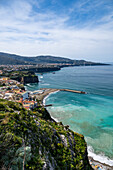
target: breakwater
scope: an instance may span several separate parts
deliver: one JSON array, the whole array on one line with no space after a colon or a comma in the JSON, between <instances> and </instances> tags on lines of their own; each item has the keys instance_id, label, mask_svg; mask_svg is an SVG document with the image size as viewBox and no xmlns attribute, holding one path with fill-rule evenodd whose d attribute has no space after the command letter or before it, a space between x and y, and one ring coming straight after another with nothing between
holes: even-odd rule
<instances>
[{"instance_id":1,"label":"breakwater","mask_svg":"<svg viewBox=\"0 0 113 170\"><path fill-rule=\"evenodd\" d=\"M74 93L86 94L86 92L82 91L73 90L69 89L58 89L61 91L73 92Z\"/></svg>"},{"instance_id":2,"label":"breakwater","mask_svg":"<svg viewBox=\"0 0 113 170\"><path fill-rule=\"evenodd\" d=\"M39 93L39 91L34 91L37 93L33 95L35 96L39 99L37 100L40 100L42 104L43 103L43 99L51 93L53 93L59 91L65 91L69 92L82 94L86 94L86 92L74 90L68 89L61 89L47 88L41 88L39 89L43 92Z\"/></svg>"},{"instance_id":3,"label":"breakwater","mask_svg":"<svg viewBox=\"0 0 113 170\"><path fill-rule=\"evenodd\" d=\"M48 90L46 91L50 90L51 92L51 90L58 91L65 91L69 92L82 94L86 94L87 93L83 91L79 91L70 89L59 89L47 88L42 88L39 90L45 90L43 91Z\"/></svg>"}]
</instances>

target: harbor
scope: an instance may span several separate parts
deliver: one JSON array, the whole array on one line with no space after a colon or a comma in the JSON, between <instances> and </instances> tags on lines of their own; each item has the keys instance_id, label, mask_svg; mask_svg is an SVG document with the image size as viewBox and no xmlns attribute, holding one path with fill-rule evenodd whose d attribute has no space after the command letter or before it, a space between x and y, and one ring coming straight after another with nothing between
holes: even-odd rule
<instances>
[{"instance_id":1,"label":"harbor","mask_svg":"<svg viewBox=\"0 0 113 170\"><path fill-rule=\"evenodd\" d=\"M50 94L58 91L63 91L75 93L82 94L87 94L87 93L83 91L79 91L70 89L61 89L47 88L40 88L40 90L34 92L34 94L38 99L41 103L43 103L43 99Z\"/></svg>"}]
</instances>

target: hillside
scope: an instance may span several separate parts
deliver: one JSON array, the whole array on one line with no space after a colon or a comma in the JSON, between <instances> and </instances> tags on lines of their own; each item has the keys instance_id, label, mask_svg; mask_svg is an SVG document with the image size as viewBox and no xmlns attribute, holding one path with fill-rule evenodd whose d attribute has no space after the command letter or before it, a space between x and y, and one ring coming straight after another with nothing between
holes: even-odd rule
<instances>
[{"instance_id":1,"label":"hillside","mask_svg":"<svg viewBox=\"0 0 113 170\"><path fill-rule=\"evenodd\" d=\"M38 108L32 111L28 111L23 108L21 104L8 101L0 99L0 169L10 169L19 170L23 169L29 170L29 169L33 170L37 169L41 170L42 169L56 169L63 170L70 169L83 170L88 170L92 169L89 164L87 153L87 148L86 143L83 136L76 133L70 130L68 126L65 126L61 123L57 123L52 120L49 114L42 106L38 106Z\"/></svg>"},{"instance_id":2,"label":"hillside","mask_svg":"<svg viewBox=\"0 0 113 170\"><path fill-rule=\"evenodd\" d=\"M0 65L4 65L8 64L12 65L10 64L18 65L20 65L23 64L21 65L28 64L24 61L20 61L22 60L15 59L11 57L6 55L1 55L0 53Z\"/></svg>"},{"instance_id":3,"label":"hillside","mask_svg":"<svg viewBox=\"0 0 113 170\"><path fill-rule=\"evenodd\" d=\"M0 52L0 64L59 64L59 63L64 65L65 64L69 64L78 66L81 65L105 65L102 63L96 63L83 60L72 60L68 58L61 57L49 56L50 55L44 56L28 57L21 56L13 54L4 53Z\"/></svg>"},{"instance_id":4,"label":"hillside","mask_svg":"<svg viewBox=\"0 0 113 170\"><path fill-rule=\"evenodd\" d=\"M46 63L44 64L49 63L72 63L75 61L67 58L60 57L48 56L43 56L29 57L25 57L13 54L4 53L0 52L0 58L1 56L0 60L1 62L1 58L3 61L4 59L6 63L5 57L6 58L7 57L12 59L13 60L17 60L21 62L23 62L23 61L25 62L38 63L36 64L41 63Z\"/></svg>"},{"instance_id":5,"label":"hillside","mask_svg":"<svg viewBox=\"0 0 113 170\"><path fill-rule=\"evenodd\" d=\"M0 64L3 65L8 64L12 64L17 65L15 64L19 65L23 64L21 65L28 64L30 64L28 62L24 61L23 62L23 58L22 60L20 56L18 56L12 57L14 56L6 53L0 53Z\"/></svg>"}]
</instances>

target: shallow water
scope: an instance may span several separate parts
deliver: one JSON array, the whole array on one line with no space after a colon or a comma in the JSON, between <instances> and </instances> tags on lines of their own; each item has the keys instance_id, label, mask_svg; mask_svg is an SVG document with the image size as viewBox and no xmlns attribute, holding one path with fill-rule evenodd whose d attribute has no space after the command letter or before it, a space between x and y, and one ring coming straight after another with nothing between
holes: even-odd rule
<instances>
[{"instance_id":1,"label":"shallow water","mask_svg":"<svg viewBox=\"0 0 113 170\"><path fill-rule=\"evenodd\" d=\"M107 159L113 159L113 66L90 66L88 67L75 67L63 68L62 70L58 71L54 74L50 73L41 75L39 75L40 82L38 85L36 84L26 87L30 90L35 90L39 88L45 87L50 88L66 88L85 91L88 93L86 94L79 94L61 91L55 94L51 94L46 100L46 104L53 104L53 106L48 108L49 111L53 117L59 121L61 121L65 124L68 124L72 130L73 130L84 135L88 145L89 151L89 155L95 157L98 155L101 159L103 155L103 161L108 164L113 165L112 161Z\"/></svg>"}]
</instances>

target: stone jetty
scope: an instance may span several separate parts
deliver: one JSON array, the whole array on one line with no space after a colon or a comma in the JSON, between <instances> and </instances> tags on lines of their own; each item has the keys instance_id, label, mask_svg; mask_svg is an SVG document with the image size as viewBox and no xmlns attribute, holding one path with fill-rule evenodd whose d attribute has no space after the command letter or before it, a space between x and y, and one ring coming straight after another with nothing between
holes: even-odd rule
<instances>
[{"instance_id":1,"label":"stone jetty","mask_svg":"<svg viewBox=\"0 0 113 170\"><path fill-rule=\"evenodd\" d=\"M43 99L48 95L51 93L53 93L59 91L65 91L69 92L82 94L86 94L86 92L74 90L68 89L60 89L46 88L40 88L40 89L42 92L35 95L33 96L36 96L41 102L42 103L43 103Z\"/></svg>"}]
</instances>

